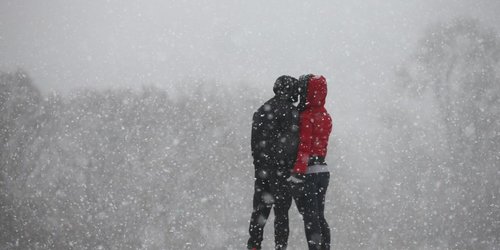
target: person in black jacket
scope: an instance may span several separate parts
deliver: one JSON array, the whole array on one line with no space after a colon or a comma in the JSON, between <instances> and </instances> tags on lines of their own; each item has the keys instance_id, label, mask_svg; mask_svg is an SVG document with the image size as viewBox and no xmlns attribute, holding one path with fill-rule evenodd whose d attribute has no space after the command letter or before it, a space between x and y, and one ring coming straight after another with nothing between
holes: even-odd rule
<instances>
[{"instance_id":1,"label":"person in black jacket","mask_svg":"<svg viewBox=\"0 0 500 250\"><path fill-rule=\"evenodd\" d=\"M251 217L249 231L248 249L261 249L261 243L263 239L263 230L267 219L273 206L275 215L275 249L286 249L289 232L288 213L292 200L287 180L295 162L299 138L298 130L299 114L297 107L292 104L298 100L298 80L290 76L279 76L273 87L275 96L266 102L254 113L253 118L251 140L251 147L255 172L255 187L253 201L253 211Z\"/></svg>"}]
</instances>

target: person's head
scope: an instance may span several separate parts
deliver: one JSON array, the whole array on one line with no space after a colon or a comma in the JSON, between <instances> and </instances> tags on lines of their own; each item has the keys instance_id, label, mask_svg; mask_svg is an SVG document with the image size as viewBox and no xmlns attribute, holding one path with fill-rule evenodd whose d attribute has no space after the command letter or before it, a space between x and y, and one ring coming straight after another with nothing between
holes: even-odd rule
<instances>
[{"instance_id":1,"label":"person's head","mask_svg":"<svg viewBox=\"0 0 500 250\"><path fill-rule=\"evenodd\" d=\"M274 85L273 90L276 96L287 99L291 102L296 102L298 99L298 80L295 78L287 75L283 75L279 77L275 81Z\"/></svg>"},{"instance_id":2,"label":"person's head","mask_svg":"<svg viewBox=\"0 0 500 250\"><path fill-rule=\"evenodd\" d=\"M306 74L308 75L303 75L299 77L298 84L298 89L300 97L300 102L298 106L299 110L303 110L311 106L324 106L326 98L327 92L327 83L325 78L321 75Z\"/></svg>"}]
</instances>

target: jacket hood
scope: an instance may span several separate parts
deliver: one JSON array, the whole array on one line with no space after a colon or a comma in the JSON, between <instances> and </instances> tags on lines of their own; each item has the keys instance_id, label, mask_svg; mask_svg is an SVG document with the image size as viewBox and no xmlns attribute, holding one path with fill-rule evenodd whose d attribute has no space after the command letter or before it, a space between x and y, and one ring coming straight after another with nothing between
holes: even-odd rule
<instances>
[{"instance_id":1,"label":"jacket hood","mask_svg":"<svg viewBox=\"0 0 500 250\"><path fill-rule=\"evenodd\" d=\"M323 107L326 101L327 91L327 83L325 78L321 75L314 75L311 74L300 77L301 98L301 102L298 107L302 110L309 107Z\"/></svg>"},{"instance_id":2,"label":"jacket hood","mask_svg":"<svg viewBox=\"0 0 500 250\"><path fill-rule=\"evenodd\" d=\"M292 102L295 102L297 99L297 94L298 96L297 90L298 80L295 78L290 76L284 75L279 77L278 77L274 84L273 90L276 96L280 98L288 99Z\"/></svg>"}]
</instances>

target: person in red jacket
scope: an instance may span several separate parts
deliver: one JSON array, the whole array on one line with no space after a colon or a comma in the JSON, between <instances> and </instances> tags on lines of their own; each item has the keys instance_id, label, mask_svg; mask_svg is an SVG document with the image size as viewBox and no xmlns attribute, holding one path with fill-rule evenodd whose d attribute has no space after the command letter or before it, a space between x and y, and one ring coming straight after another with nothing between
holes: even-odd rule
<instances>
[{"instance_id":1,"label":"person in red jacket","mask_svg":"<svg viewBox=\"0 0 500 250\"><path fill-rule=\"evenodd\" d=\"M327 84L326 80L323 76L311 74L299 77L299 83L301 86L301 98L299 106L300 116L299 126L300 140L298 148L297 157L291 175L288 179L292 188L297 206L303 217L308 245L310 249L330 249L330 228L324 216L325 200L325 196L329 182L330 175L325 159L327 153L327 149L329 136L332 130L332 121L331 117L324 106L327 93Z\"/></svg>"}]
</instances>

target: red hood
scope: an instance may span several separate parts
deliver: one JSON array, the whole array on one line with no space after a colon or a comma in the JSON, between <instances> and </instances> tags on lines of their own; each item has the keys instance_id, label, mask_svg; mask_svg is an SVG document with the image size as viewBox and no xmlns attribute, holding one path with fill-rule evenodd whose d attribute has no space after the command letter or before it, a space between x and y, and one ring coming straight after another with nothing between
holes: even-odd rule
<instances>
[{"instance_id":1,"label":"red hood","mask_svg":"<svg viewBox=\"0 0 500 250\"><path fill-rule=\"evenodd\" d=\"M309 80L307 87L306 107L316 107L320 106L320 107L324 106L327 93L327 84L326 80L323 76L319 75L313 75Z\"/></svg>"}]
</instances>

